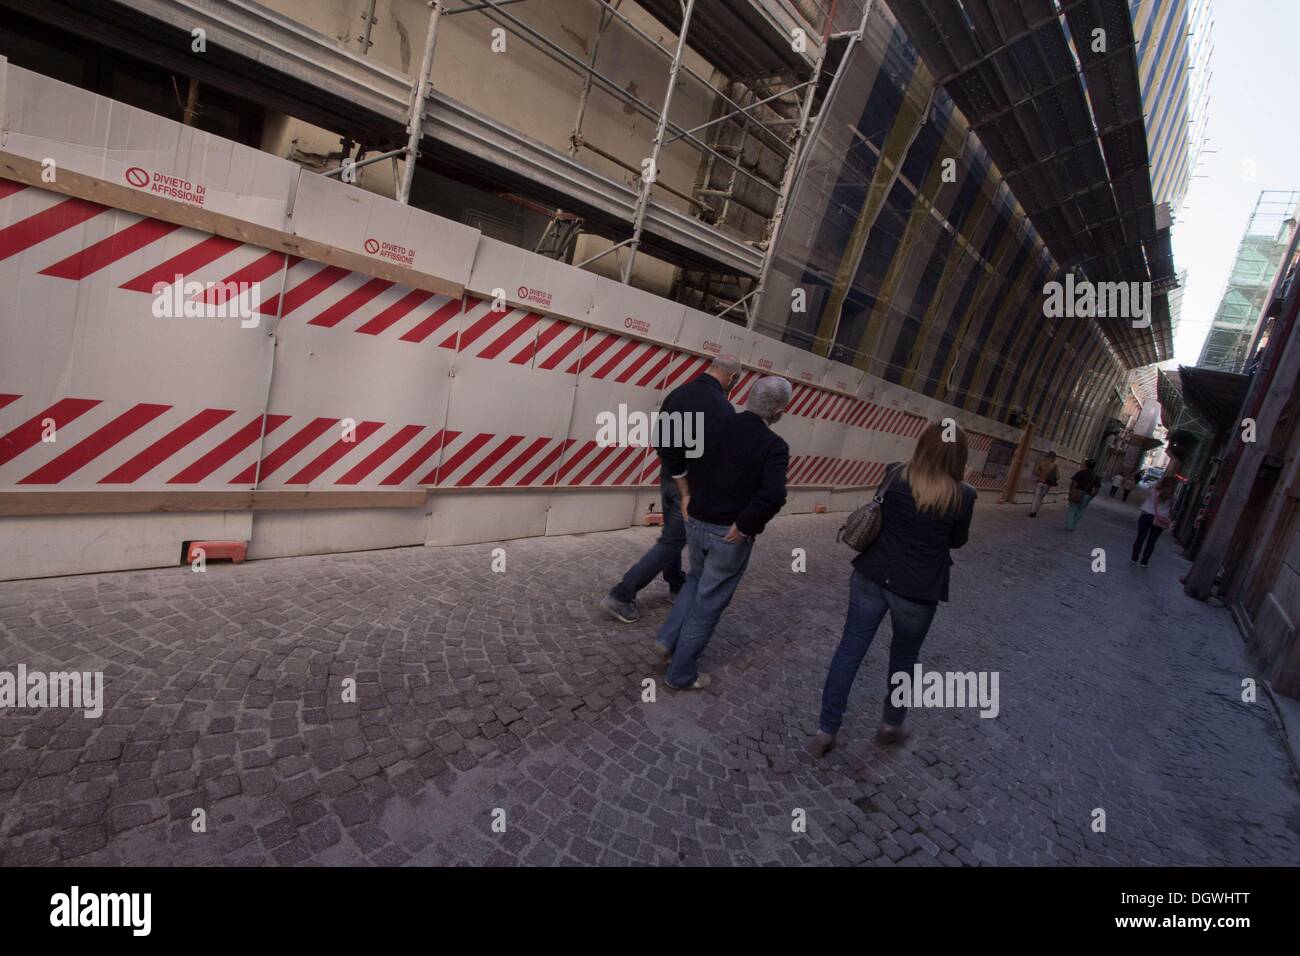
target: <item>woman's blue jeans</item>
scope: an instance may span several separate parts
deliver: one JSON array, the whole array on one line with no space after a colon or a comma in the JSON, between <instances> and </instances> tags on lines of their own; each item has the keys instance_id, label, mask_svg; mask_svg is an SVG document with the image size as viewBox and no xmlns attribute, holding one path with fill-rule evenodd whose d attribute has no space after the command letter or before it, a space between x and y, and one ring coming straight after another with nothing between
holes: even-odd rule
<instances>
[{"instance_id":1,"label":"woman's blue jeans","mask_svg":"<svg viewBox=\"0 0 1300 956\"><path fill-rule=\"evenodd\" d=\"M896 673L905 672L910 678L921 647L938 606L913 601L891 593L855 570L851 575L849 607L841 641L832 659L822 695L820 730L831 735L837 733L841 725L851 688L859 668L886 613L891 615L892 636L883 715L884 722L897 727L906 717L906 708L892 705L889 678Z\"/></svg>"}]
</instances>

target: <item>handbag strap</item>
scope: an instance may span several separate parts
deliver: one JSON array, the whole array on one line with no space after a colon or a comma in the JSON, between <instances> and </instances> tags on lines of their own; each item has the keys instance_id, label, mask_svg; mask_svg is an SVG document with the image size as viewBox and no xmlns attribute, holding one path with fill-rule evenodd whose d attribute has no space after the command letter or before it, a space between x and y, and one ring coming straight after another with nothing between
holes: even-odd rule
<instances>
[{"instance_id":1,"label":"handbag strap","mask_svg":"<svg viewBox=\"0 0 1300 956\"><path fill-rule=\"evenodd\" d=\"M888 473L884 482L878 488L872 499L879 503L882 503L885 495L895 479L902 469L902 464L898 462L898 466Z\"/></svg>"}]
</instances>

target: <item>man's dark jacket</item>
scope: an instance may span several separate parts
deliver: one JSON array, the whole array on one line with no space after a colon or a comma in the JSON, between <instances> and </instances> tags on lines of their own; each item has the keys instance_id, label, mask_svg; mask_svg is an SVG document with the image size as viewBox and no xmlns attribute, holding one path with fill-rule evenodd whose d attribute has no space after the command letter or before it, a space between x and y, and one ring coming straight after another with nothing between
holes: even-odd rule
<instances>
[{"instance_id":1,"label":"man's dark jacket","mask_svg":"<svg viewBox=\"0 0 1300 956\"><path fill-rule=\"evenodd\" d=\"M698 412L703 414L703 434L695 436L706 442L711 431L717 421L735 414L734 409L727 398L722 384L712 374L702 373L675 389L667 395L661 408L661 413L677 412L686 415ZM661 478L670 480L685 473L699 458L686 458L686 448L678 447L657 447L662 466Z\"/></svg>"},{"instance_id":2,"label":"man's dark jacket","mask_svg":"<svg viewBox=\"0 0 1300 956\"><path fill-rule=\"evenodd\" d=\"M786 479L789 463L789 447L756 413L745 411L715 421L706 435L704 456L689 464L687 478L690 494L689 515L699 521L726 526L734 523L742 533L752 536L758 534L786 502Z\"/></svg>"},{"instance_id":3,"label":"man's dark jacket","mask_svg":"<svg viewBox=\"0 0 1300 956\"><path fill-rule=\"evenodd\" d=\"M853 559L854 567L875 583L904 598L927 604L948 600L949 575L952 562L949 550L962 547L967 541L976 497L975 489L963 482L961 503L954 512L943 515L918 511L909 484L901 477L902 463L895 463L886 475L897 475L883 498L881 531L872 545Z\"/></svg>"}]
</instances>

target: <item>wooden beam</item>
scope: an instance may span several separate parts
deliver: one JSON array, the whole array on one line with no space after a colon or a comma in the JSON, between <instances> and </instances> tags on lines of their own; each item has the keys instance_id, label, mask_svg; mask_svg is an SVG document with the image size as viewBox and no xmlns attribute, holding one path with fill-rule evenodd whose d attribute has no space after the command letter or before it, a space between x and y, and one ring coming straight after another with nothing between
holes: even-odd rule
<instances>
[{"instance_id":1,"label":"wooden beam","mask_svg":"<svg viewBox=\"0 0 1300 956\"><path fill-rule=\"evenodd\" d=\"M43 167L38 161L0 150L0 177L32 186L131 212L279 252L388 280L410 287L456 298L463 296L464 288L461 284L399 265L382 261L284 231L252 223L67 169L60 169L54 182L42 180Z\"/></svg>"}]
</instances>

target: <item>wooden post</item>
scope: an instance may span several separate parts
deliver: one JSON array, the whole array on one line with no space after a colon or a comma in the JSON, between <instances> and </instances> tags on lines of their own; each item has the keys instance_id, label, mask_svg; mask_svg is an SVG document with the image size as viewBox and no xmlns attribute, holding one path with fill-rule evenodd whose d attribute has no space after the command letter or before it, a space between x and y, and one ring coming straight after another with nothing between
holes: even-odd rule
<instances>
[{"instance_id":1,"label":"wooden post","mask_svg":"<svg viewBox=\"0 0 1300 956\"><path fill-rule=\"evenodd\" d=\"M1035 425L1027 420L1021 440L1017 448L1000 501L1010 503L1015 503L1018 489L1019 478L1028 452Z\"/></svg>"}]
</instances>

